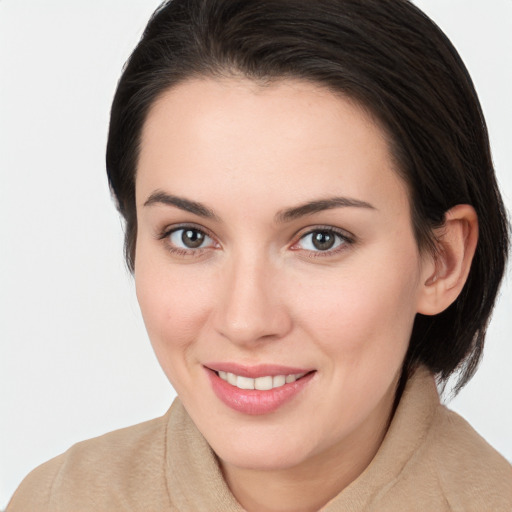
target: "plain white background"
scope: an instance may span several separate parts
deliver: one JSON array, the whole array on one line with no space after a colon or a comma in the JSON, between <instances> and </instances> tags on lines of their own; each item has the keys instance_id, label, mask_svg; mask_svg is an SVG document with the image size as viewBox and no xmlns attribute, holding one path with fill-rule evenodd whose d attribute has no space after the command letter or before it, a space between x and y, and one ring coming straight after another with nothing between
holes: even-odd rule
<instances>
[{"instance_id":1,"label":"plain white background","mask_svg":"<svg viewBox=\"0 0 512 512\"><path fill-rule=\"evenodd\" d=\"M149 344L135 300L132 281L124 266L122 254L122 227L109 195L104 170L104 153L110 104L121 69L159 0L93 0L86 2L63 0L0 0L0 411L0 508L4 506L21 479L35 466L67 449L75 442L164 414L175 395L160 369ZM496 168L508 208L512 207L512 101L509 89L512 82L512 0L416 0L418 4L444 29L457 47L473 76L488 122ZM512 287L508 276L489 333L485 358L477 375L451 404L492 444L512 461Z\"/></svg>"}]
</instances>

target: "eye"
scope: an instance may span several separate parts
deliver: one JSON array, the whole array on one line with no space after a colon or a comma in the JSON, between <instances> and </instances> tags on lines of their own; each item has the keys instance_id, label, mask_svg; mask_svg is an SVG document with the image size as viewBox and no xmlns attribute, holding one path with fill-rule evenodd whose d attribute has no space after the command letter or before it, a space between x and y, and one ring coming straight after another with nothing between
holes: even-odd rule
<instances>
[{"instance_id":1,"label":"eye","mask_svg":"<svg viewBox=\"0 0 512 512\"><path fill-rule=\"evenodd\" d=\"M216 247L215 241L203 231L197 227L187 226L186 227L174 228L162 234L161 238L165 240L170 251L182 254L191 253L198 250Z\"/></svg>"},{"instance_id":2,"label":"eye","mask_svg":"<svg viewBox=\"0 0 512 512\"><path fill-rule=\"evenodd\" d=\"M189 228L183 228L174 231L169 235L169 239L173 245L178 247L185 248L193 249L200 248L206 241L210 239L206 234L197 229Z\"/></svg>"},{"instance_id":3,"label":"eye","mask_svg":"<svg viewBox=\"0 0 512 512\"><path fill-rule=\"evenodd\" d=\"M319 253L335 253L346 245L352 243L352 240L345 235L331 228L317 229L310 231L302 236L299 241L291 248L295 250L302 250Z\"/></svg>"}]
</instances>

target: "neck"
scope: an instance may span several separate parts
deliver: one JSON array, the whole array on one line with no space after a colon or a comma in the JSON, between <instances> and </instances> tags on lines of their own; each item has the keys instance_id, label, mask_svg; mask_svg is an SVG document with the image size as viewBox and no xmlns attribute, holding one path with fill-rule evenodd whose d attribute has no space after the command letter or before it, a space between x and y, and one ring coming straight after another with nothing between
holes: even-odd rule
<instances>
[{"instance_id":1,"label":"neck","mask_svg":"<svg viewBox=\"0 0 512 512\"><path fill-rule=\"evenodd\" d=\"M395 387L394 385L379 406L372 414L357 430L322 452L309 457L298 465L284 469L264 470L236 467L221 460L221 465L225 480L234 496L247 512L314 512L320 509L349 485L366 469L379 449L387 430L394 410Z\"/></svg>"}]
</instances>

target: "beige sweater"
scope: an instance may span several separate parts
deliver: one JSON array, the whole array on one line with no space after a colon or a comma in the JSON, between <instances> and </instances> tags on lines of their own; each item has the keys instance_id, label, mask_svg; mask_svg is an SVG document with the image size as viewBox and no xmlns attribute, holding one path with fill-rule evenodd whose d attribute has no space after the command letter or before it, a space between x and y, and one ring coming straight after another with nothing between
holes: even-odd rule
<instances>
[{"instance_id":1,"label":"beige sweater","mask_svg":"<svg viewBox=\"0 0 512 512\"><path fill-rule=\"evenodd\" d=\"M7 508L7 512L83 512L161 511L186 512L242 512L223 479L215 456L190 419L179 400L176 400L166 415L160 418L77 444L65 453L35 469L21 484ZM419 370L408 384L384 441L372 462L361 475L323 508L321 512L396 512L407 511L512 512L512 466L482 439L463 419L440 404L433 378L424 370Z\"/></svg>"}]
</instances>

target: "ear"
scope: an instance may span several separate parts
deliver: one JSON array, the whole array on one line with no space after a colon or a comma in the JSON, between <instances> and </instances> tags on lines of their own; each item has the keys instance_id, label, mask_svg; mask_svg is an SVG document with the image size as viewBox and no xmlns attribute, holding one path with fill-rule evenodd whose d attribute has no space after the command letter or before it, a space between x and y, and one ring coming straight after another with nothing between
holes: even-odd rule
<instances>
[{"instance_id":1,"label":"ear","mask_svg":"<svg viewBox=\"0 0 512 512\"><path fill-rule=\"evenodd\" d=\"M443 311L453 303L461 292L469 274L478 239L478 219L473 206L463 204L453 207L445 215L445 221L443 226L435 231L437 249L436 254L425 259L422 274L422 284L418 304L418 312L427 315L434 315Z\"/></svg>"}]
</instances>

